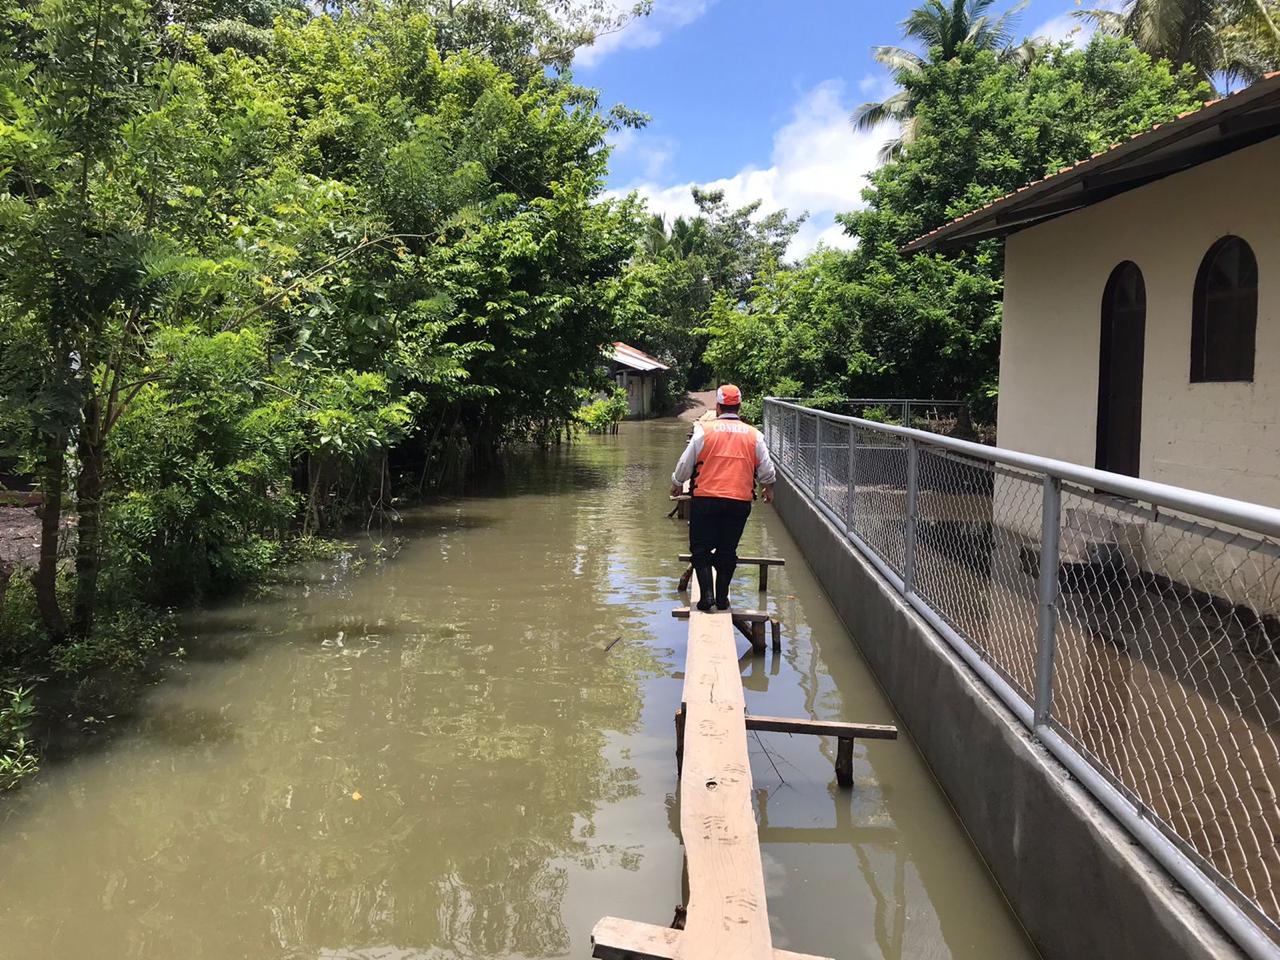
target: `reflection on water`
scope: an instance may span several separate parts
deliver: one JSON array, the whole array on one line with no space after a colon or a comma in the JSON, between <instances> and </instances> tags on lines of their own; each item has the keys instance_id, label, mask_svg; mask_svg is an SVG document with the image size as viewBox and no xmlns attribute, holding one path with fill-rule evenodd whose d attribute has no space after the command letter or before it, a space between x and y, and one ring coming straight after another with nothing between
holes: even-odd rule
<instances>
[{"instance_id":1,"label":"reflection on water","mask_svg":"<svg viewBox=\"0 0 1280 960\"><path fill-rule=\"evenodd\" d=\"M188 662L150 696L137 722L106 749L52 768L0 811L0 956L146 958L472 958L589 956L589 928L605 913L664 924L681 898L672 722L680 691L685 627L669 617L684 525L665 519L667 476L686 429L676 424L626 425L620 435L514 461L475 498L436 504L407 516L396 559L341 579L307 579L272 600L238 603L189 618ZM1030 950L907 740L858 745L852 794L833 786L833 742L764 733L750 740L776 943L838 957L1027 957ZM893 718L779 522L761 507L743 549L783 553L793 565L773 576L771 601L784 620L784 654L742 661L750 711L891 723Z\"/></svg>"}]
</instances>

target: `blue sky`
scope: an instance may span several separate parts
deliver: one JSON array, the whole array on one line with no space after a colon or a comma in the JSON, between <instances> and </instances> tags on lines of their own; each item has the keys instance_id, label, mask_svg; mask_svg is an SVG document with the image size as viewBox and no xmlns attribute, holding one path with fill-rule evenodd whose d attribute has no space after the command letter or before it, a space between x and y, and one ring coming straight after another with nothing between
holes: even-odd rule
<instances>
[{"instance_id":1,"label":"blue sky","mask_svg":"<svg viewBox=\"0 0 1280 960\"><path fill-rule=\"evenodd\" d=\"M885 96L893 88L884 70L871 58L871 46L901 43L899 24L913 4L905 0L656 0L653 14L581 53L573 68L577 81L602 90L605 104L620 102L653 116L648 128L615 135L610 187L617 192L641 191L654 210L674 215L692 210L688 187L695 183L721 186L735 205L761 199L765 209L809 210L810 219L791 247L791 255L803 255L820 242L844 247L849 241L832 221L835 213L857 207L865 178L888 131L856 134L846 120L856 104ZM1032 0L1018 20L1018 33L1062 38L1080 26L1068 13L1079 7L1075 0Z\"/></svg>"}]
</instances>

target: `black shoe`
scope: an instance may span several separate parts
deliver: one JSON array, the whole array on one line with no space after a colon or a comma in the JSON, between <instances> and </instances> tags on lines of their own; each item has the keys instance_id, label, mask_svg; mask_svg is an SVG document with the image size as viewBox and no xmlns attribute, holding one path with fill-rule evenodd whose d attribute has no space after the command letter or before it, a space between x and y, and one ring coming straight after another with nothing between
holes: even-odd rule
<instances>
[{"instance_id":1,"label":"black shoe","mask_svg":"<svg viewBox=\"0 0 1280 960\"><path fill-rule=\"evenodd\" d=\"M705 613L712 609L714 595L713 572L710 566L695 568L696 578L698 582L700 598L696 605L696 609Z\"/></svg>"},{"instance_id":2,"label":"black shoe","mask_svg":"<svg viewBox=\"0 0 1280 960\"><path fill-rule=\"evenodd\" d=\"M729 586L735 570L735 566L721 566L716 568L716 589L715 602L718 609L723 611L730 609Z\"/></svg>"}]
</instances>

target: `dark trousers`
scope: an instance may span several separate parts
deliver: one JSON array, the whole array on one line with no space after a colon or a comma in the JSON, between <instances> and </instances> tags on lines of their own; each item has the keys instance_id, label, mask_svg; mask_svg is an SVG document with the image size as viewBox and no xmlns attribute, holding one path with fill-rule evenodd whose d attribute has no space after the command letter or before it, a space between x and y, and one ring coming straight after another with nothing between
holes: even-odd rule
<instances>
[{"instance_id":1,"label":"dark trousers","mask_svg":"<svg viewBox=\"0 0 1280 960\"><path fill-rule=\"evenodd\" d=\"M751 510L751 502L724 498L694 496L690 504L689 537L692 562L704 592L710 594L710 584L704 581L704 570L708 574L711 567L715 568L721 589L716 592L722 597L727 596L728 585L737 563L737 548Z\"/></svg>"}]
</instances>

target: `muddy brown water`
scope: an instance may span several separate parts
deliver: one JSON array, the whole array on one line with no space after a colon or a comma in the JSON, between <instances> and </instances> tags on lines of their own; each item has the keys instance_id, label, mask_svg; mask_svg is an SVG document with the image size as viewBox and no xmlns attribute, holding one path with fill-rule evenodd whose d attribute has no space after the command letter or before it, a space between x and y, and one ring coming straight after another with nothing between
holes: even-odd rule
<instances>
[{"instance_id":1,"label":"muddy brown water","mask_svg":"<svg viewBox=\"0 0 1280 960\"><path fill-rule=\"evenodd\" d=\"M187 661L148 695L137 719L103 748L57 763L0 809L0 957L381 960L588 957L590 927L604 914L666 925L682 895L672 718L680 696L685 626L670 617L685 525L665 518L667 481L687 424L625 424L619 436L587 440L569 450L519 457L480 494L407 513L395 558L338 576L322 571L268 599L238 602L190 616L186 628ZM833 782L834 741L762 733L749 739L775 945L837 958L1033 958L1034 953L909 739L857 744L854 790L841 792ZM742 550L786 556L790 566L771 575L769 604L784 621L783 653L742 661L749 711L881 723L896 720L777 516L761 505L750 522ZM743 573L737 595L755 606L754 574Z\"/></svg>"}]
</instances>

